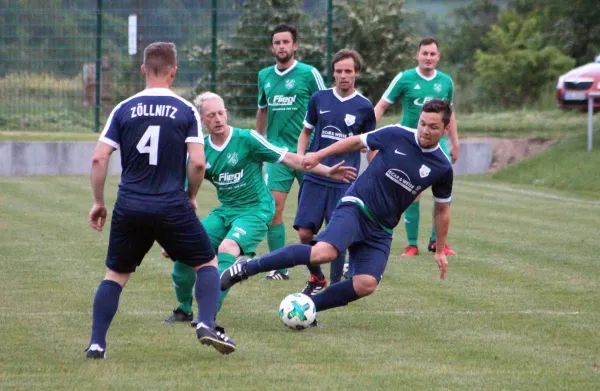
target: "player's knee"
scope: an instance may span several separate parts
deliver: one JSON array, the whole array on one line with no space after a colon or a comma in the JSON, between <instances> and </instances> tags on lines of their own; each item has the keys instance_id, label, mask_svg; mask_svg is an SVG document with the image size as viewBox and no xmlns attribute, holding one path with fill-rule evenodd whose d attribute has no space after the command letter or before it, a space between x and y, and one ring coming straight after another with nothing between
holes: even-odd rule
<instances>
[{"instance_id":1,"label":"player's knee","mask_svg":"<svg viewBox=\"0 0 600 391\"><path fill-rule=\"evenodd\" d=\"M218 247L218 252L221 253L226 253L230 254L234 256L238 256L241 253L239 245L234 241L229 239L224 239Z\"/></svg>"},{"instance_id":2,"label":"player's knee","mask_svg":"<svg viewBox=\"0 0 600 391\"><path fill-rule=\"evenodd\" d=\"M130 273L119 273L109 269L107 269L107 274L106 272L105 280L108 280L116 282L123 288L126 284L130 276Z\"/></svg>"},{"instance_id":3,"label":"player's knee","mask_svg":"<svg viewBox=\"0 0 600 391\"><path fill-rule=\"evenodd\" d=\"M324 242L319 242L311 248L311 255L310 257L311 263L316 264L327 263L333 261L338 255L338 250L332 245L328 243Z\"/></svg>"},{"instance_id":4,"label":"player's knee","mask_svg":"<svg viewBox=\"0 0 600 391\"><path fill-rule=\"evenodd\" d=\"M369 275L364 274L360 275L356 275L352 277L353 287L358 296L362 297L367 296L373 293L377 289L378 283L377 279Z\"/></svg>"},{"instance_id":5,"label":"player's knee","mask_svg":"<svg viewBox=\"0 0 600 391\"><path fill-rule=\"evenodd\" d=\"M312 230L305 228L299 228L298 233L299 239L301 243L306 244L310 244L314 237Z\"/></svg>"}]
</instances>

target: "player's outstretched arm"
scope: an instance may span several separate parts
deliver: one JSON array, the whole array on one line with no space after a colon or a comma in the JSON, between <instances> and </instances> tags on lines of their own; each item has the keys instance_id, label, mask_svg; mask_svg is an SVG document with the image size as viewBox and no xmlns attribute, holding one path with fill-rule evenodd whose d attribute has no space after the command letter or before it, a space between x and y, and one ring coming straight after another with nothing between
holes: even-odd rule
<instances>
[{"instance_id":1,"label":"player's outstretched arm","mask_svg":"<svg viewBox=\"0 0 600 391\"><path fill-rule=\"evenodd\" d=\"M256 116L256 129L261 135L266 136L267 114L267 107L260 107L262 108L258 108Z\"/></svg>"},{"instance_id":2,"label":"player's outstretched arm","mask_svg":"<svg viewBox=\"0 0 600 391\"><path fill-rule=\"evenodd\" d=\"M92 164L90 176L90 181L93 192L93 205L89 214L89 225L95 230L101 232L106 220L107 211L106 210L104 196L104 189L108 168L110 156L115 149L114 147L103 142L98 142L92 159Z\"/></svg>"},{"instance_id":3,"label":"player's outstretched arm","mask_svg":"<svg viewBox=\"0 0 600 391\"><path fill-rule=\"evenodd\" d=\"M287 152L284 157L281 163L292 169L313 173L333 179L343 181L348 183L356 179L357 175L357 172L355 168L350 166L344 166L344 161L330 167L322 164L318 164L310 169L303 168L303 156L291 152Z\"/></svg>"},{"instance_id":4,"label":"player's outstretched arm","mask_svg":"<svg viewBox=\"0 0 600 391\"><path fill-rule=\"evenodd\" d=\"M448 263L444 252L447 234L449 229L450 217L450 207L448 202L441 203L439 202L435 202L434 207L434 221L436 233L436 248L435 259L440 271L440 278L445 279L448 268Z\"/></svg>"},{"instance_id":5,"label":"player's outstretched arm","mask_svg":"<svg viewBox=\"0 0 600 391\"><path fill-rule=\"evenodd\" d=\"M375 113L376 123L379 123L384 114L391 105L391 104L382 98L377 104L374 109Z\"/></svg>"},{"instance_id":6,"label":"player's outstretched arm","mask_svg":"<svg viewBox=\"0 0 600 391\"><path fill-rule=\"evenodd\" d=\"M327 157L361 150L365 146L361 140L359 135L353 136L340 141L336 142L328 147L313 153L309 153L305 155L302 164L305 170L309 170L317 166L320 162L322 160Z\"/></svg>"},{"instance_id":7,"label":"player's outstretched arm","mask_svg":"<svg viewBox=\"0 0 600 391\"><path fill-rule=\"evenodd\" d=\"M297 148L298 154L302 156L303 155L304 155L307 148L309 144L313 129L310 129L305 126L302 131L298 139Z\"/></svg>"},{"instance_id":8,"label":"player's outstretched arm","mask_svg":"<svg viewBox=\"0 0 600 391\"><path fill-rule=\"evenodd\" d=\"M204 150L204 145L199 143L187 143L187 148L189 155L189 159L187 168L188 184L188 195L191 203L195 210L197 209L196 197L201 184L204 177L206 165Z\"/></svg>"},{"instance_id":9,"label":"player's outstretched arm","mask_svg":"<svg viewBox=\"0 0 600 391\"><path fill-rule=\"evenodd\" d=\"M451 116L448 130L448 134L452 144L452 148L450 151L452 162L453 164L459 158L460 148L460 142L458 137L457 122L453 111Z\"/></svg>"}]
</instances>

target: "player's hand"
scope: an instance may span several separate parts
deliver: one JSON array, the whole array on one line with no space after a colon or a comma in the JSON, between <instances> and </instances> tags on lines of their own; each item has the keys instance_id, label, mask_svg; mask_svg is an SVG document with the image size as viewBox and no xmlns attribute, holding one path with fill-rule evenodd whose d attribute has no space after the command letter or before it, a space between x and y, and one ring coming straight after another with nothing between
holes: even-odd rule
<instances>
[{"instance_id":1,"label":"player's hand","mask_svg":"<svg viewBox=\"0 0 600 391\"><path fill-rule=\"evenodd\" d=\"M357 175L357 172L355 168L350 166L342 166L346 161L342 161L337 164L329 168L328 173L328 177L334 179L346 182L347 183L356 179Z\"/></svg>"},{"instance_id":2,"label":"player's hand","mask_svg":"<svg viewBox=\"0 0 600 391\"><path fill-rule=\"evenodd\" d=\"M316 153L307 153L307 154L303 156L302 165L303 169L309 170L315 167L320 163L320 159Z\"/></svg>"},{"instance_id":3,"label":"player's hand","mask_svg":"<svg viewBox=\"0 0 600 391\"><path fill-rule=\"evenodd\" d=\"M195 211L197 211L198 207L196 199L194 198L195 199L190 199L190 203L194 210Z\"/></svg>"},{"instance_id":4,"label":"player's hand","mask_svg":"<svg viewBox=\"0 0 600 391\"><path fill-rule=\"evenodd\" d=\"M436 252L434 258L435 256L435 260L438 265L440 272L440 279L444 280L446 276L448 269L448 262L446 258L446 255L442 252L440 253Z\"/></svg>"},{"instance_id":5,"label":"player's hand","mask_svg":"<svg viewBox=\"0 0 600 391\"><path fill-rule=\"evenodd\" d=\"M161 255L165 258L170 258L169 254L167 253L165 249L161 247Z\"/></svg>"},{"instance_id":6,"label":"player's hand","mask_svg":"<svg viewBox=\"0 0 600 391\"><path fill-rule=\"evenodd\" d=\"M458 160L460 151L460 146L458 143L457 145L453 146L451 150L450 151L451 159L452 163L454 163Z\"/></svg>"},{"instance_id":7,"label":"player's hand","mask_svg":"<svg viewBox=\"0 0 600 391\"><path fill-rule=\"evenodd\" d=\"M102 232L103 227L106 221L107 211L104 205L97 204L93 204L93 205L89 213L89 224L95 231Z\"/></svg>"}]
</instances>

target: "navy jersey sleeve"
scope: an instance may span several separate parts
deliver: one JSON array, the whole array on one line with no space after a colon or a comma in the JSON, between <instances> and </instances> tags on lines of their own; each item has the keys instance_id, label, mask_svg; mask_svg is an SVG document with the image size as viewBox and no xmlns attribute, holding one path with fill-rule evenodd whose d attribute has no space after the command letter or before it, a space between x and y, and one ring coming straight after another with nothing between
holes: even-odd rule
<instances>
[{"instance_id":1,"label":"navy jersey sleeve","mask_svg":"<svg viewBox=\"0 0 600 391\"><path fill-rule=\"evenodd\" d=\"M190 105L190 125L188 128L185 141L187 143L195 143L204 144L204 138L201 125L201 121L200 114L194 106Z\"/></svg>"},{"instance_id":2,"label":"navy jersey sleeve","mask_svg":"<svg viewBox=\"0 0 600 391\"><path fill-rule=\"evenodd\" d=\"M104 143L110 145L116 149L118 149L121 142L121 127L119 122L122 103L121 103L115 107L111 113L101 134L98 140Z\"/></svg>"},{"instance_id":3,"label":"navy jersey sleeve","mask_svg":"<svg viewBox=\"0 0 600 391\"><path fill-rule=\"evenodd\" d=\"M385 148L385 147L393 144L394 135L398 130L394 127L383 127L376 130L361 134L360 138L364 145L370 150L380 150Z\"/></svg>"},{"instance_id":4,"label":"navy jersey sleeve","mask_svg":"<svg viewBox=\"0 0 600 391\"><path fill-rule=\"evenodd\" d=\"M449 203L451 200L453 181L453 170L451 166L444 175L442 175L438 181L432 185L432 190L434 201L438 203Z\"/></svg>"},{"instance_id":5,"label":"navy jersey sleeve","mask_svg":"<svg viewBox=\"0 0 600 391\"><path fill-rule=\"evenodd\" d=\"M317 94L313 94L309 101L308 107L304 122L305 127L312 130L316 126L318 118L317 115Z\"/></svg>"},{"instance_id":6,"label":"navy jersey sleeve","mask_svg":"<svg viewBox=\"0 0 600 391\"><path fill-rule=\"evenodd\" d=\"M361 128L361 133L366 133L375 130L376 126L376 118L374 109L371 105L371 107L367 109L365 116L365 121L364 119L362 130Z\"/></svg>"}]
</instances>

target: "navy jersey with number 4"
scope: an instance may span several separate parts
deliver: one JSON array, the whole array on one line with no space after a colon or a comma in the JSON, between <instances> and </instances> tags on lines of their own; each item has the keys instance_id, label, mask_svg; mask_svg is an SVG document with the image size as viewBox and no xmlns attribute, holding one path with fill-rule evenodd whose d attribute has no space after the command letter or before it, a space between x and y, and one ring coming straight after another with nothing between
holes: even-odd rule
<instances>
[{"instance_id":1,"label":"navy jersey with number 4","mask_svg":"<svg viewBox=\"0 0 600 391\"><path fill-rule=\"evenodd\" d=\"M398 224L402 214L422 191L431 186L435 202L450 202L451 198L453 179L453 170L450 162L439 146L429 149L424 149L419 146L416 132L395 125L378 129L360 136L363 143L369 150L375 150L379 151L364 173L359 177L346 193L342 201L352 201L364 205L380 224L389 229L395 228Z\"/></svg>"},{"instance_id":2,"label":"navy jersey with number 4","mask_svg":"<svg viewBox=\"0 0 600 391\"><path fill-rule=\"evenodd\" d=\"M187 142L204 144L199 114L194 106L168 89L160 88L153 88L145 90L118 104L111 113L99 140L120 150L122 168L121 181L119 185L119 196L137 200L168 204L187 200L184 188L186 173Z\"/></svg>"},{"instance_id":3,"label":"navy jersey with number 4","mask_svg":"<svg viewBox=\"0 0 600 391\"><path fill-rule=\"evenodd\" d=\"M374 108L371 102L356 91L347 97L341 97L336 93L335 88L315 92L310 99L304 123L305 127L313 130L313 138L307 152L315 152L329 146L338 141L354 135L365 133L375 129L376 123ZM325 158L321 163L328 166L332 166L344 160L344 165L355 167L358 172L360 165L360 151ZM306 172L304 179L334 187L347 187L349 184Z\"/></svg>"}]
</instances>

